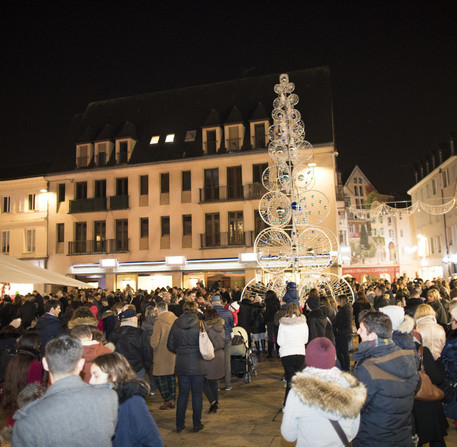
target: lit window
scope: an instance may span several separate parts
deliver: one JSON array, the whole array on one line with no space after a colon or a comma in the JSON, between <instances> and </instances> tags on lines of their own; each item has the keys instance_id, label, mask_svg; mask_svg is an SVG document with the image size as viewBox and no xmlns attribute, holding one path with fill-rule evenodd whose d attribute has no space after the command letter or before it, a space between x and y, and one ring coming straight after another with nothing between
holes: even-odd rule
<instances>
[{"instance_id":1,"label":"lit window","mask_svg":"<svg viewBox=\"0 0 457 447\"><path fill-rule=\"evenodd\" d=\"M195 141L196 135L197 130L188 130L186 133L184 142L191 142Z\"/></svg>"},{"instance_id":2,"label":"lit window","mask_svg":"<svg viewBox=\"0 0 457 447\"><path fill-rule=\"evenodd\" d=\"M160 137L161 136L153 136L150 141L150 145L158 144Z\"/></svg>"},{"instance_id":3,"label":"lit window","mask_svg":"<svg viewBox=\"0 0 457 447\"><path fill-rule=\"evenodd\" d=\"M176 134L168 134L166 137L165 141L166 143L170 143L174 141L175 135Z\"/></svg>"}]
</instances>

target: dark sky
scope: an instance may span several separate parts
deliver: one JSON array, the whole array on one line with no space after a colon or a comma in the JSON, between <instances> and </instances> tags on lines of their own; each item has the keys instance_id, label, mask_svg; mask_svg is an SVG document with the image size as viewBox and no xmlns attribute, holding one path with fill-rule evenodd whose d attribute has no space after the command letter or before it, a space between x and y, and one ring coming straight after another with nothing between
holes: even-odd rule
<instances>
[{"instance_id":1,"label":"dark sky","mask_svg":"<svg viewBox=\"0 0 457 447\"><path fill-rule=\"evenodd\" d=\"M2 2L1 31L0 98L1 102L0 129L3 165L44 160L59 150L72 116L85 110L88 102L153 91L240 78L246 69L251 76L326 65L331 66L336 139L339 167L344 171L358 164L381 193L404 193L413 183L412 164L441 142L447 141L450 130L457 130L457 2L427 1L324 1L209 1L177 2L171 1L84 1L28 2L14 0ZM299 102L299 111L307 105Z\"/></svg>"}]
</instances>

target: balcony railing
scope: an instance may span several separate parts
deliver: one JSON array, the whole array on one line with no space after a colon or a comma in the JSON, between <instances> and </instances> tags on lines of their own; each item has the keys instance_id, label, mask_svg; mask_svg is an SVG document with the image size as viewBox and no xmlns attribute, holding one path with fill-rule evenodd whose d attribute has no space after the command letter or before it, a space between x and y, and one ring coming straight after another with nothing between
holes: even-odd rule
<instances>
[{"instance_id":1,"label":"balcony railing","mask_svg":"<svg viewBox=\"0 0 457 447\"><path fill-rule=\"evenodd\" d=\"M202 188L200 190L200 203L221 201L242 200L247 200L260 199L266 192L266 190L261 183L253 183L255 184L241 185L234 185L214 187Z\"/></svg>"},{"instance_id":2,"label":"balcony railing","mask_svg":"<svg viewBox=\"0 0 457 447\"><path fill-rule=\"evenodd\" d=\"M99 254L118 253L129 252L129 239L112 239L108 240L95 240L73 241L68 242L68 255L78 255Z\"/></svg>"},{"instance_id":3,"label":"balcony railing","mask_svg":"<svg viewBox=\"0 0 457 447\"><path fill-rule=\"evenodd\" d=\"M85 156L87 157L77 157L76 160L77 167L80 168L87 167L89 163L89 157Z\"/></svg>"},{"instance_id":4,"label":"balcony railing","mask_svg":"<svg viewBox=\"0 0 457 447\"><path fill-rule=\"evenodd\" d=\"M232 151L239 151L241 148L241 138L230 138L226 140L227 149L229 152Z\"/></svg>"},{"instance_id":5,"label":"balcony railing","mask_svg":"<svg viewBox=\"0 0 457 447\"><path fill-rule=\"evenodd\" d=\"M110 199L110 208L111 210L115 210L128 209L129 207L129 196L127 195L121 195L117 196L111 196Z\"/></svg>"},{"instance_id":6,"label":"balcony railing","mask_svg":"<svg viewBox=\"0 0 457 447\"><path fill-rule=\"evenodd\" d=\"M93 212L100 211L107 211L106 201L107 202L105 197L101 198L93 198L85 199L69 200L69 213Z\"/></svg>"},{"instance_id":7,"label":"balcony railing","mask_svg":"<svg viewBox=\"0 0 457 447\"><path fill-rule=\"evenodd\" d=\"M200 234L201 248L228 248L238 246L244 246L249 247L253 246L254 240L254 231L244 231L246 232L232 233L225 232L219 233L208 233Z\"/></svg>"}]
</instances>

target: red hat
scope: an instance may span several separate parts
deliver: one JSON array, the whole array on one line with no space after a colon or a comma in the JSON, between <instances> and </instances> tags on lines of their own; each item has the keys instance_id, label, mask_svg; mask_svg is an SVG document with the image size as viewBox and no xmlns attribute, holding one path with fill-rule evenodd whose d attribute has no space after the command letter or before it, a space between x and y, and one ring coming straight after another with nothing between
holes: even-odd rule
<instances>
[{"instance_id":1,"label":"red hat","mask_svg":"<svg viewBox=\"0 0 457 447\"><path fill-rule=\"evenodd\" d=\"M334 367L336 362L336 350L334 344L327 338L323 337L319 337L314 339L307 345L306 350L305 360L306 366L321 369L330 369Z\"/></svg>"}]
</instances>

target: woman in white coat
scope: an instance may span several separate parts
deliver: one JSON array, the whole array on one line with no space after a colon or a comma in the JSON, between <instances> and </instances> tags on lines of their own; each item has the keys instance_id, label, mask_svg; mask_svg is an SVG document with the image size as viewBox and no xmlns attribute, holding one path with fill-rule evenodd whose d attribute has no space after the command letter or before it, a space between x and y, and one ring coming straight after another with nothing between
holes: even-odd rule
<instances>
[{"instance_id":1,"label":"woman in white coat","mask_svg":"<svg viewBox=\"0 0 457 447\"><path fill-rule=\"evenodd\" d=\"M312 446L317 447L339 447L345 445L330 421L337 421L349 442L357 435L360 422L360 412L366 399L366 387L349 373L343 372L335 367L336 351L332 342L326 338L320 337L312 340L307 346L306 359L307 368L295 375L292 381L292 387L287 400L281 426L281 433L285 440L291 442L297 441L296 447Z\"/></svg>"},{"instance_id":2,"label":"woman in white coat","mask_svg":"<svg viewBox=\"0 0 457 447\"><path fill-rule=\"evenodd\" d=\"M302 315L300 309L297 304L292 303L287 306L286 315L279 320L278 339L279 353L285 372L285 378L287 383L283 405L284 407L291 385L291 380L295 373L303 369L305 361L305 345L308 341L309 333L306 317Z\"/></svg>"},{"instance_id":3,"label":"woman in white coat","mask_svg":"<svg viewBox=\"0 0 457 447\"><path fill-rule=\"evenodd\" d=\"M435 361L440 357L446 342L446 334L442 326L437 323L436 314L432 307L427 304L422 304L417 307L414 317L416 325L416 331L420 333L422 338L422 345L428 348L431 352Z\"/></svg>"}]
</instances>

